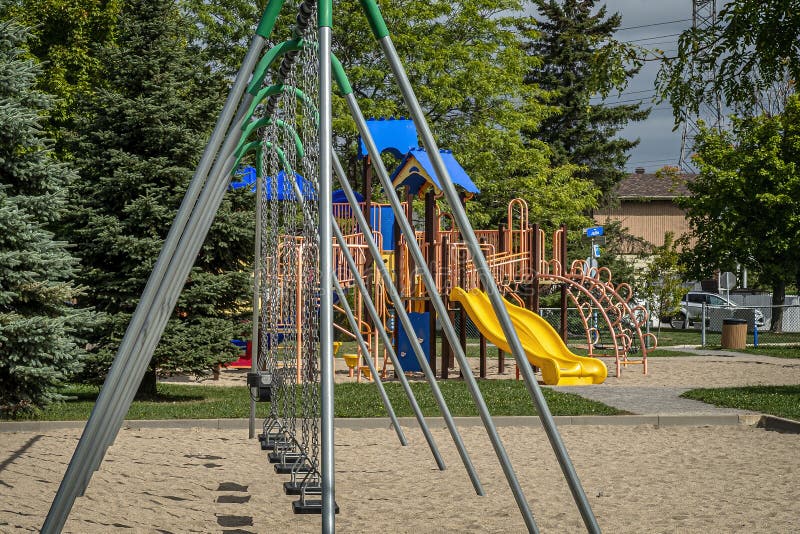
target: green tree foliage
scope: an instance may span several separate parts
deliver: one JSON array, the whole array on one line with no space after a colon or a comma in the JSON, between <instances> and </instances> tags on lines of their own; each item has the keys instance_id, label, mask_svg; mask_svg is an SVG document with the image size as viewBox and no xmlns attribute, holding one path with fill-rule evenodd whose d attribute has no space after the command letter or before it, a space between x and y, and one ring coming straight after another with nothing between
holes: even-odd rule
<instances>
[{"instance_id":1,"label":"green tree foliage","mask_svg":"<svg viewBox=\"0 0 800 534\"><path fill-rule=\"evenodd\" d=\"M526 198L537 221L575 224L587 207L594 206L595 196L589 183L573 180L571 167L551 168L544 143L527 143L519 132L536 128L547 110L538 87L524 84L524 76L541 60L522 51L517 23L524 17L518 0L478 0L467 2L403 0L380 4L393 40L440 146L450 149L482 192L468 206L475 226L495 225L505 217L508 201L517 196ZM367 117L400 116L407 114L389 69L356 0L346 0L335 4L334 51L342 62L353 86L354 93ZM336 98L334 104L336 132L341 134L341 148L351 155L355 154L356 131L343 100Z\"/></svg>"},{"instance_id":2,"label":"green tree foliage","mask_svg":"<svg viewBox=\"0 0 800 534\"><path fill-rule=\"evenodd\" d=\"M654 248L651 260L643 271L638 286L651 315L665 321L669 321L673 318L677 317L680 311L680 303L687 290L683 283L685 276L674 234L668 231L664 238L664 244Z\"/></svg>"},{"instance_id":3,"label":"green tree foliage","mask_svg":"<svg viewBox=\"0 0 800 534\"><path fill-rule=\"evenodd\" d=\"M632 235L626 227L619 221L609 221L603 224L604 230L605 243L601 246L601 255L598 259L598 267L608 267L613 276L612 280L616 286L623 282L630 285L636 293L640 292L635 264L645 253L650 251L650 247L644 239ZM587 241L583 239L583 245L581 252L585 255Z\"/></svg>"},{"instance_id":4,"label":"green tree foliage","mask_svg":"<svg viewBox=\"0 0 800 534\"><path fill-rule=\"evenodd\" d=\"M103 324L95 333L91 374L102 377L136 306L195 167L223 97L224 84L219 74L213 73L187 41L189 31L174 2L167 0L133 0L126 2L118 22L116 43L100 51L106 80L103 87L85 96L73 148L82 178L70 190L74 208L69 221L69 231L83 264L80 279L88 288L86 300L104 314ZM215 364L236 354L229 340L242 333L238 315L248 303L249 278L246 261L253 254L252 194L231 192L224 201L154 357L140 392L154 387L156 370L207 373Z\"/></svg>"},{"instance_id":5,"label":"green tree foliage","mask_svg":"<svg viewBox=\"0 0 800 534\"><path fill-rule=\"evenodd\" d=\"M228 76L234 76L240 67L248 45L255 34L254 30L268 0L227 0L223 2L203 0L180 0L180 4L187 17L191 22L191 37L194 45L198 47L207 63L216 70L224 73Z\"/></svg>"},{"instance_id":6,"label":"green tree foliage","mask_svg":"<svg viewBox=\"0 0 800 534\"><path fill-rule=\"evenodd\" d=\"M686 184L692 194L677 201L685 209L695 244L683 257L690 274L698 278L709 276L716 269L733 271L738 263L759 275L759 279L772 287L774 304L783 304L786 285L800 278L800 150L800 96L794 95L789 100L784 112L776 116L762 115L750 118L733 117L731 129L721 133L702 127L696 142L696 155L694 160L700 171L695 180ZM780 314L774 314L772 329L780 328Z\"/></svg>"},{"instance_id":7,"label":"green tree foliage","mask_svg":"<svg viewBox=\"0 0 800 534\"><path fill-rule=\"evenodd\" d=\"M665 60L657 77L657 88L661 95L671 103L676 121L696 114L702 105L713 102L720 95L726 103L748 116L754 110L779 111L785 103L783 96L794 91L794 87L800 78L800 0L736 0L728 3L720 10L717 24L707 28L694 28L684 31L679 38L677 55Z\"/></svg>"},{"instance_id":8,"label":"green tree foliage","mask_svg":"<svg viewBox=\"0 0 800 534\"><path fill-rule=\"evenodd\" d=\"M626 176L623 169L628 158L627 152L638 144L638 140L629 140L616 136L630 122L646 119L650 109L642 109L640 104L607 105L592 102L592 97L606 96L612 91L625 89L629 79L639 71L641 65L632 47L615 40L612 36L622 21L619 14L608 15L604 5L596 9L597 0L532 0L541 17L533 27L540 33L526 44L527 51L541 62L527 72L527 82L549 92L552 96L549 103L557 107L557 112L545 118L540 127L524 131L529 137L547 143L552 150L553 165L573 164L583 167L577 176L593 181L600 190L606 203L610 200L613 187Z\"/></svg>"},{"instance_id":9,"label":"green tree foliage","mask_svg":"<svg viewBox=\"0 0 800 534\"><path fill-rule=\"evenodd\" d=\"M536 87L522 84L523 77L539 60L522 52L517 24L522 14L519 0L481 0L462 4L443 1L404 0L381 4L382 13L441 147L450 149L484 193L469 205L476 225L496 224L504 216L509 199L523 195L543 221L565 222L579 226L586 220L581 214L594 206L596 199L591 183L573 180L571 166L551 168L545 144L526 142L518 132L536 127L547 110ZM386 63L357 0L346 0L334 5L334 50L344 66L366 117L407 115ZM254 7L243 1L225 5L199 0L182 0L182 4L195 22L194 38L212 66L231 75L239 66L247 39L264 5L260 2ZM334 123L340 152L349 156L342 159L353 177L359 173L355 158L357 134L343 99L334 98ZM276 43L290 38L295 15L286 6L271 40ZM398 162L386 157L389 170ZM547 198L539 194L546 187Z\"/></svg>"},{"instance_id":10,"label":"green tree foliage","mask_svg":"<svg viewBox=\"0 0 800 534\"><path fill-rule=\"evenodd\" d=\"M0 0L0 413L13 415L43 406L58 397L57 388L80 368L82 351L76 338L76 325L90 318L71 305L78 291L72 282L77 262L67 251L66 244L55 240L50 230L64 211L63 184L71 179L71 170L55 161L41 130L41 117L45 115L50 100L34 87L39 65L26 57L25 45L29 30L8 14L8 2Z\"/></svg>"},{"instance_id":11,"label":"green tree foliage","mask_svg":"<svg viewBox=\"0 0 800 534\"><path fill-rule=\"evenodd\" d=\"M114 31L122 0L22 0L15 11L23 22L32 28L32 36L29 43L30 52L46 66L38 81L38 87L45 92L57 97L45 125L49 135L57 141L57 152L62 153L64 129L70 129L75 116L78 95L90 92L102 83L102 65L97 53L99 47L113 41Z\"/></svg>"}]
</instances>

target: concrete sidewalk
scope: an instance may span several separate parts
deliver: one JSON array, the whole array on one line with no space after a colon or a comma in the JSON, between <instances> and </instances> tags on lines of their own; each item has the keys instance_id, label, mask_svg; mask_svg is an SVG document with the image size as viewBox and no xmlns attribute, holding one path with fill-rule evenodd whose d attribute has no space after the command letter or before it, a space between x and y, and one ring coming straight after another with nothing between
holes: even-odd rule
<instances>
[{"instance_id":1,"label":"concrete sidewalk","mask_svg":"<svg viewBox=\"0 0 800 534\"><path fill-rule=\"evenodd\" d=\"M553 387L556 391L577 394L587 399L594 400L633 414L642 415L753 415L757 413L751 411L717 407L706 403L679 397L683 393L697 387L655 387L625 386L605 387L601 385L585 386ZM693 345L659 347L659 348L693 354L697 356L704 356L754 362L774 362L774 357L757 355L730 350L708 349L698 348ZM607 380L614 380L613 376Z\"/></svg>"},{"instance_id":2,"label":"concrete sidewalk","mask_svg":"<svg viewBox=\"0 0 800 534\"><path fill-rule=\"evenodd\" d=\"M718 407L695 400L681 398L680 395L693 388L669 387L604 387L600 384L590 386L556 386L550 388L556 391L576 394L587 399L593 400L636 415L751 415L757 412Z\"/></svg>"}]
</instances>

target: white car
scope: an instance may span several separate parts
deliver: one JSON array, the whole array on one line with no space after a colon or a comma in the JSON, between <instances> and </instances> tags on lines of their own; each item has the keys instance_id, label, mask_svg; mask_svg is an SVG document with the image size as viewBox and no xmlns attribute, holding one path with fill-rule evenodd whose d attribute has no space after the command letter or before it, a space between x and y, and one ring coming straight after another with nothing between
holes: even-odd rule
<instances>
[{"instance_id":1,"label":"white car","mask_svg":"<svg viewBox=\"0 0 800 534\"><path fill-rule=\"evenodd\" d=\"M665 319L674 328L684 328L686 324L686 319L688 315L689 324L701 321L703 303L709 308L734 308L739 305L717 294L706 292L691 291L685 295L680 305L680 311L676 316ZM755 325L760 328L764 327L765 321L763 313L759 309L754 309L754 313Z\"/></svg>"}]
</instances>

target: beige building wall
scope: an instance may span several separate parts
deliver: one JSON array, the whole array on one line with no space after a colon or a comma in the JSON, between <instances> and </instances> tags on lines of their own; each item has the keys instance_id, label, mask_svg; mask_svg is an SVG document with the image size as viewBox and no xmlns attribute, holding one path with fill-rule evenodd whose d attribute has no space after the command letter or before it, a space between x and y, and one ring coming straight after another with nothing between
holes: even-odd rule
<instances>
[{"instance_id":1,"label":"beige building wall","mask_svg":"<svg viewBox=\"0 0 800 534\"><path fill-rule=\"evenodd\" d=\"M669 231L673 232L676 238L689 231L689 226L682 210L675 205L671 200L651 200L647 201L633 200L621 200L619 207L595 212L594 219L597 223L602 225L610 221L621 221L622 226L627 227L632 235L643 238L655 246L661 246L664 242L664 234Z\"/></svg>"}]
</instances>

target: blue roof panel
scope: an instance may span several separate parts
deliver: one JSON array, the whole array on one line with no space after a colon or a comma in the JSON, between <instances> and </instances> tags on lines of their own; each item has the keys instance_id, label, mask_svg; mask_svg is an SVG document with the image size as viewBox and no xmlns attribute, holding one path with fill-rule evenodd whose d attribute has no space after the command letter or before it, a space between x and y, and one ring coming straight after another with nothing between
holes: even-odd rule
<instances>
[{"instance_id":1,"label":"blue roof panel","mask_svg":"<svg viewBox=\"0 0 800 534\"><path fill-rule=\"evenodd\" d=\"M425 183L432 183L437 189L442 190L432 163L428 154L423 148L412 148L392 175L391 179L396 188L402 185L409 186L412 193L416 194ZM480 191L455 158L450 150L440 149L440 155L449 174L454 184L461 187L469 193L479 193Z\"/></svg>"},{"instance_id":2,"label":"blue roof panel","mask_svg":"<svg viewBox=\"0 0 800 534\"><path fill-rule=\"evenodd\" d=\"M273 186L273 177L267 177L265 187L266 200L273 200L286 201L296 201L296 197L291 183L286 180L286 173L280 170L277 176L277 182ZM250 192L255 192L256 188L256 174L254 169L248 167L235 174L241 177L240 181L230 183L230 189L238 189L249 187ZM295 178L305 200L315 200L315 196L312 183L295 173Z\"/></svg>"},{"instance_id":3,"label":"blue roof panel","mask_svg":"<svg viewBox=\"0 0 800 534\"><path fill-rule=\"evenodd\" d=\"M400 160L409 151L409 149L418 145L417 133L412 120L400 117L399 119L391 118L371 118L366 121L370 133L380 153L382 153L387 150ZM363 141L359 136L358 158L362 158L367 155L367 151Z\"/></svg>"}]
</instances>

